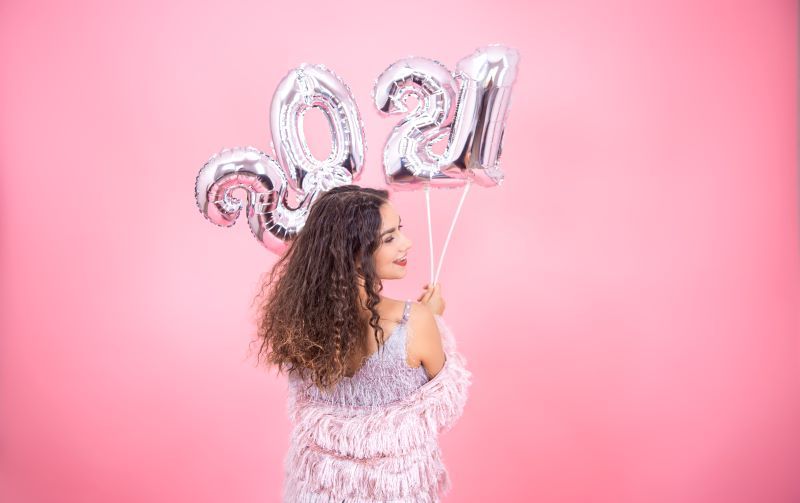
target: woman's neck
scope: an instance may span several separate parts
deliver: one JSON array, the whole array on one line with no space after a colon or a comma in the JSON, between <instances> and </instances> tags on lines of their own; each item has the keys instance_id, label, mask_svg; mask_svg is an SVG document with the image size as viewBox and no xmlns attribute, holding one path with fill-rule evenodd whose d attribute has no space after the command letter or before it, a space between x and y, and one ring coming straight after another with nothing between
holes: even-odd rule
<instances>
[{"instance_id":1,"label":"woman's neck","mask_svg":"<svg viewBox=\"0 0 800 503\"><path fill-rule=\"evenodd\" d=\"M369 310L367 307L367 295L363 277L359 276L357 285L360 304L364 313L367 318L369 315ZM379 294L378 295L380 299L379 302L384 298Z\"/></svg>"}]
</instances>

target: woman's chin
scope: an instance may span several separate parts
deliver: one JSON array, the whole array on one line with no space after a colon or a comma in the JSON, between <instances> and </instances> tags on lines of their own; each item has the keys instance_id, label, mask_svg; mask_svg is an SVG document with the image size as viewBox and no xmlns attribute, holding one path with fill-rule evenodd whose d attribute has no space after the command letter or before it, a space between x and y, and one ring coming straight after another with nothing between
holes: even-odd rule
<instances>
[{"instance_id":1,"label":"woman's chin","mask_svg":"<svg viewBox=\"0 0 800 503\"><path fill-rule=\"evenodd\" d=\"M385 278L383 279L401 279L405 277L406 276L406 272L405 268L401 268L397 267L398 270L392 271L392 273Z\"/></svg>"}]
</instances>

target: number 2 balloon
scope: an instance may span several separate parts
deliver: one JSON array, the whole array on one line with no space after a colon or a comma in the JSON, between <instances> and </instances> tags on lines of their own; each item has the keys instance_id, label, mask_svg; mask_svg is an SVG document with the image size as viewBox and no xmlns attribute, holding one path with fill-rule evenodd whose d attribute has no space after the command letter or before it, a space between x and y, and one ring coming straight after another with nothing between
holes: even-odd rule
<instances>
[{"instance_id":1,"label":"number 2 balloon","mask_svg":"<svg viewBox=\"0 0 800 503\"><path fill-rule=\"evenodd\" d=\"M453 188L464 185L468 181L475 181L478 185L489 187L501 184L504 177L499 165L506 119L510 104L511 90L516 78L519 55L515 49L499 45L490 45L479 49L457 63L456 71L452 73L438 61L420 57L409 57L393 63L376 79L372 93L374 104L381 115L402 115L403 119L396 125L386 141L384 149L384 170L387 184L399 190L415 190L424 186ZM433 145L447 139L446 148L442 154L433 153ZM417 105L412 109L406 106L406 100L412 96L416 97Z\"/></svg>"}]
</instances>

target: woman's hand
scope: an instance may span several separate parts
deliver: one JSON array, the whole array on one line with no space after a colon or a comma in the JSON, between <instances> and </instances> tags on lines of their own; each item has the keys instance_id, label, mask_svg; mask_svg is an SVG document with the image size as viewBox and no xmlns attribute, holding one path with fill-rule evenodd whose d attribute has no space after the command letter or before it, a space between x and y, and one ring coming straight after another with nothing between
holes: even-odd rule
<instances>
[{"instance_id":1,"label":"woman's hand","mask_svg":"<svg viewBox=\"0 0 800 503\"><path fill-rule=\"evenodd\" d=\"M441 294L441 285L437 282L431 290L429 283L424 286L425 291L420 296L417 300L428 307L434 314L442 315L445 308L445 302Z\"/></svg>"}]
</instances>

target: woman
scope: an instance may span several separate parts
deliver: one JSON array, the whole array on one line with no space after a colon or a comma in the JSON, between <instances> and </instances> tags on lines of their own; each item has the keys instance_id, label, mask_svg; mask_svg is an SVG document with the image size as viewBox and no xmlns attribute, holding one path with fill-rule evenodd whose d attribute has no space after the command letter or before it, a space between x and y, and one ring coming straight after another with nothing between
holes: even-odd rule
<instances>
[{"instance_id":1,"label":"woman","mask_svg":"<svg viewBox=\"0 0 800 503\"><path fill-rule=\"evenodd\" d=\"M383 280L404 278L410 241L402 231L401 218L388 200L388 191L349 185L328 190L314 202L302 229L275 266L263 288L271 287L259 313L258 335L268 362L289 375L288 411L294 427L285 461L284 502L439 502L439 492L447 492L451 485L437 443L437 434L450 428L463 411L471 375L462 356L455 351L455 341L441 317L445 307L440 285L427 286L416 302L395 300L381 295Z\"/></svg>"}]
</instances>

